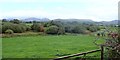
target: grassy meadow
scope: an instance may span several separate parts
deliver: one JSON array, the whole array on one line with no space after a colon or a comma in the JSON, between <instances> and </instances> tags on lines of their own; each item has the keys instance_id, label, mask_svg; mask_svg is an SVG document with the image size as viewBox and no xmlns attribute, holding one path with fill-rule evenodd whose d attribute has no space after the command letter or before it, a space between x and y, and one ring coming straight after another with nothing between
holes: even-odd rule
<instances>
[{"instance_id":1,"label":"grassy meadow","mask_svg":"<svg viewBox=\"0 0 120 60\"><path fill-rule=\"evenodd\" d=\"M85 52L93 50L99 49L101 48L93 43L96 38L97 34L98 33L102 33L103 31L106 36L108 33L105 28L105 26L100 26L96 24L85 24L79 23L72 21L74 22L63 22L57 21L41 22L37 22L33 24L32 23L28 23L24 22L24 23L16 19L15 19L11 21L4 21L4 23L2 23L2 28L0 28L0 31L2 39L0 42L2 46L2 49L0 51L2 50L2 58L55 58L68 55ZM88 54L84 57L99 58L100 58L100 52L96 52L94 53ZM97 41L98 45L99 44L105 43L105 39L103 39L107 37L108 36L102 37L104 36L100 36L100 37ZM116 28L112 27L107 27L107 30L112 31L117 31ZM85 56L80 56L83 57Z\"/></svg>"},{"instance_id":2,"label":"grassy meadow","mask_svg":"<svg viewBox=\"0 0 120 60\"><path fill-rule=\"evenodd\" d=\"M43 36L37 35L39 36L26 36L28 37L24 36L26 37L22 36L18 37L4 38L2 39L3 49L3 58L54 58L67 55L83 52L89 51L91 50L98 49L100 48L93 43L93 42L95 39L95 37L93 36L87 35L83 35L77 34L79 35L51 35ZM100 56L100 52L95 52L97 53L88 54L87 56L101 57ZM102 43L105 41L102 38L98 40L97 43Z\"/></svg>"}]
</instances>

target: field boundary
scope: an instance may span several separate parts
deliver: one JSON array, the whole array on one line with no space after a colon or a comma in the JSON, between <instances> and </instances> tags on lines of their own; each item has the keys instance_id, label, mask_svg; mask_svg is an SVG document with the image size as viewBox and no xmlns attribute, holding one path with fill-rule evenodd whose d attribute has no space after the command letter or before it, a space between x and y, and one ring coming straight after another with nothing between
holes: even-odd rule
<instances>
[{"instance_id":1,"label":"field boundary","mask_svg":"<svg viewBox=\"0 0 120 60\"><path fill-rule=\"evenodd\" d=\"M66 56L59 57L54 59L55 60L59 60L69 58L71 57L84 55L85 56L87 54L96 52L101 51L103 50L100 49L95 49L97 50L93 50L85 52L74 54Z\"/></svg>"}]
</instances>

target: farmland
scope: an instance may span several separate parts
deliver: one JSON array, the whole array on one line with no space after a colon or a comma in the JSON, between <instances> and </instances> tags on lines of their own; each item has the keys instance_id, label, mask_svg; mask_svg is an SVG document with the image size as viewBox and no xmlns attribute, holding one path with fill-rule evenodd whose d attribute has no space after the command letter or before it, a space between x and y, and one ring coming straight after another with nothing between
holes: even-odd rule
<instances>
[{"instance_id":1,"label":"farmland","mask_svg":"<svg viewBox=\"0 0 120 60\"><path fill-rule=\"evenodd\" d=\"M0 31L2 39L2 58L55 58L63 56L65 56L73 54L85 52L93 50L99 49L101 48L93 43L98 36L99 38L96 42L99 44L107 43L105 42L108 41L108 37L110 38L109 41L113 40L114 38L112 37L117 37L117 35L115 36L112 35L115 34L116 34L118 30L117 31L118 27L117 26L113 24L114 25L104 25L93 23L83 23L75 21L61 21L53 20L46 22L34 21L34 23L23 22L17 19L14 19L10 21L3 19L1 25L2 23L2 27L0 27ZM81 57L100 58L102 54L100 52L96 52L94 53L88 54L85 56L79 56ZM104 57L105 57L111 54L109 54L105 53L107 52L105 51L110 52L106 50L101 52L104 52ZM103 38L107 38L107 40L105 39ZM116 39L117 41L117 38Z\"/></svg>"},{"instance_id":2,"label":"farmland","mask_svg":"<svg viewBox=\"0 0 120 60\"><path fill-rule=\"evenodd\" d=\"M2 39L3 43L2 41L3 45L3 58L54 58L56 57L68 55L76 53L85 52L90 50L99 49L99 47L95 45L94 44L93 42L95 38L94 36L86 35L82 35L79 34L75 35L55 35L39 36L29 36L25 37L27 36L23 37L24 36L18 37L4 38ZM100 56L100 52L93 54L88 54L88 55L92 56L96 57L94 56L100 57L99 54ZM96 42L100 43L105 42L103 41L105 40L101 39Z\"/></svg>"}]
</instances>

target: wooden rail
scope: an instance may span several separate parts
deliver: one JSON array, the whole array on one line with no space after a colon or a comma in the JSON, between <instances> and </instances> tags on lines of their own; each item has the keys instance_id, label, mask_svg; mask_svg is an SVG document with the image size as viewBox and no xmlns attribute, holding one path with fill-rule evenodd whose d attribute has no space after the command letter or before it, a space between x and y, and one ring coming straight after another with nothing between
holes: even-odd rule
<instances>
[{"instance_id":1,"label":"wooden rail","mask_svg":"<svg viewBox=\"0 0 120 60\"><path fill-rule=\"evenodd\" d=\"M94 50L86 52L74 54L66 56L56 58L53 60L59 60L68 58L76 56L85 55L87 54L96 52L101 51L101 49L97 49L95 50Z\"/></svg>"}]
</instances>

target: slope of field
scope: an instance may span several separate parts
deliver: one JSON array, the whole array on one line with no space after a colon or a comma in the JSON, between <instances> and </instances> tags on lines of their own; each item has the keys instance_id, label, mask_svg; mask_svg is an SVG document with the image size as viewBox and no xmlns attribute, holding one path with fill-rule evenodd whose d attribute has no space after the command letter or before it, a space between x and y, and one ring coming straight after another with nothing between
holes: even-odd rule
<instances>
[{"instance_id":1,"label":"slope of field","mask_svg":"<svg viewBox=\"0 0 120 60\"><path fill-rule=\"evenodd\" d=\"M4 38L2 39L3 49L3 58L53 58L66 55L77 53L84 52L91 50L98 49L99 47L95 45L94 45L93 41L95 40L95 37L86 35L60 35L58 36L51 35L47 36L36 36L20 37ZM92 54L92 56L97 55L101 54L99 53L101 52L94 54ZM101 43L104 41L101 39L97 42Z\"/></svg>"}]
</instances>

